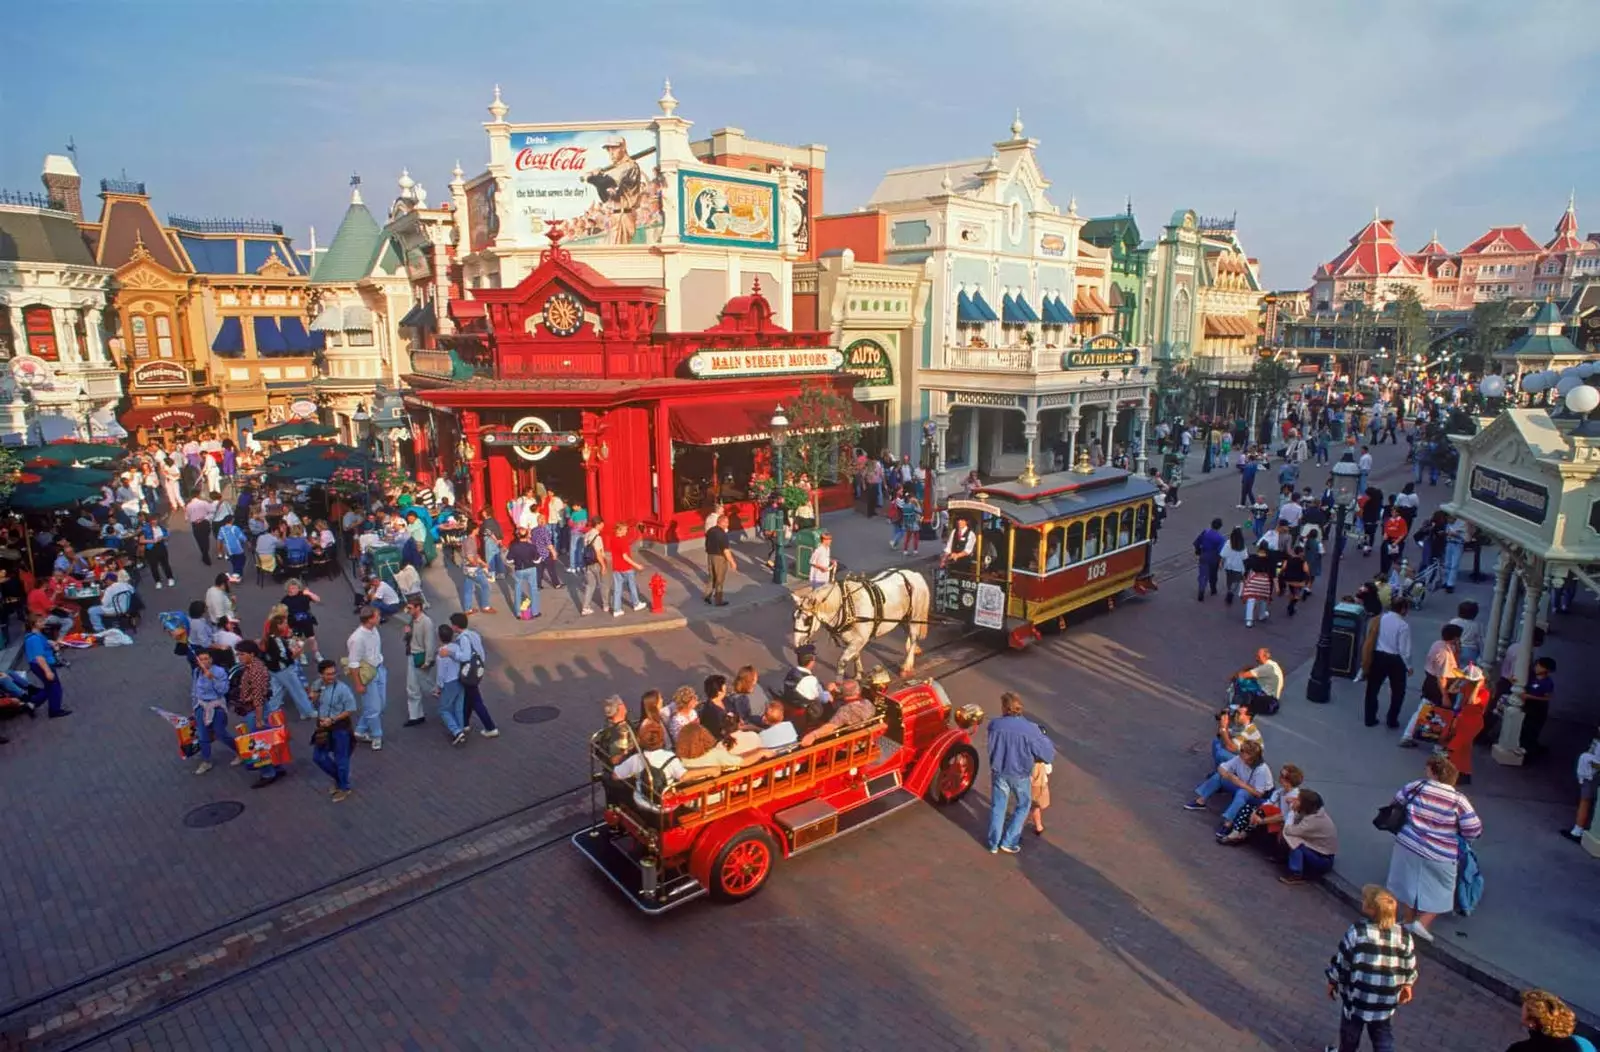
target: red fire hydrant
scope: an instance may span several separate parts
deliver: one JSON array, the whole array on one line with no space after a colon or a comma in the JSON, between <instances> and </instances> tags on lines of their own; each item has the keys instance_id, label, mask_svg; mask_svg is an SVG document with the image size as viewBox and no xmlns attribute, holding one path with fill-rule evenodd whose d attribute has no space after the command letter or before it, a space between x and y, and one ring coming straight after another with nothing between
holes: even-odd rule
<instances>
[{"instance_id":1,"label":"red fire hydrant","mask_svg":"<svg viewBox=\"0 0 1600 1052\"><path fill-rule=\"evenodd\" d=\"M665 597L667 582L661 574L655 572L648 581L648 588L650 595L650 609L653 614L663 614L665 607Z\"/></svg>"}]
</instances>

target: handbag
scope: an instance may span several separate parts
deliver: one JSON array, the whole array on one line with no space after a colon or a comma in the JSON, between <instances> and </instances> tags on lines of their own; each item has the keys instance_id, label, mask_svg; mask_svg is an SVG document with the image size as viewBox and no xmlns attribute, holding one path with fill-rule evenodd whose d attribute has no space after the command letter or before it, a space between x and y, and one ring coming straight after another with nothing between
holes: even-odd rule
<instances>
[{"instance_id":1,"label":"handbag","mask_svg":"<svg viewBox=\"0 0 1600 1052\"><path fill-rule=\"evenodd\" d=\"M1393 834L1398 834L1408 822L1408 808L1423 786L1421 782L1405 797L1403 802L1392 801L1379 808L1372 821L1374 828Z\"/></svg>"}]
</instances>

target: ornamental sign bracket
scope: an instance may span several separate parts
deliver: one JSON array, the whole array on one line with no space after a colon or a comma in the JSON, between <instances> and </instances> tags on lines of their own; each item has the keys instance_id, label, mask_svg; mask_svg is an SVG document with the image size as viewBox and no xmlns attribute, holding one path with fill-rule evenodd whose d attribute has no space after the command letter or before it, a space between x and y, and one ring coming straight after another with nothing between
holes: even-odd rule
<instances>
[{"instance_id":1,"label":"ornamental sign bracket","mask_svg":"<svg viewBox=\"0 0 1600 1052\"><path fill-rule=\"evenodd\" d=\"M760 376L837 373L843 364L844 356L837 347L795 348L700 348L687 358L686 366L690 376L699 379L713 379Z\"/></svg>"}]
</instances>

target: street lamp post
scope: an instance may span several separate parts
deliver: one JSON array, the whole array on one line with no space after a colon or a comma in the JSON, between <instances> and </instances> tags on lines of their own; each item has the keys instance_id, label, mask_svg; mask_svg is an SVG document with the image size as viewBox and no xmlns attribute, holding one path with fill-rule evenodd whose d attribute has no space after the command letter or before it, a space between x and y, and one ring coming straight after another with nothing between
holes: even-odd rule
<instances>
[{"instance_id":1,"label":"street lamp post","mask_svg":"<svg viewBox=\"0 0 1600 1052\"><path fill-rule=\"evenodd\" d=\"M1347 515L1355 500L1360 471L1351 454L1347 453L1332 469L1336 515L1331 567L1327 578L1323 612L1311 675L1307 685L1307 700L1314 703L1329 703L1331 696L1331 667L1332 625L1338 593L1338 583Z\"/></svg>"},{"instance_id":2,"label":"street lamp post","mask_svg":"<svg viewBox=\"0 0 1600 1052\"><path fill-rule=\"evenodd\" d=\"M924 482L922 500L922 517L918 528L921 539L934 539L936 535L934 528L935 517L934 500L934 473L937 456L937 427L933 420L927 420L923 427L922 465L924 474Z\"/></svg>"},{"instance_id":3,"label":"street lamp post","mask_svg":"<svg viewBox=\"0 0 1600 1052\"><path fill-rule=\"evenodd\" d=\"M774 485L781 502L783 490L783 454L789 423L781 403L776 408L770 423L774 465ZM782 586L786 584L786 539L784 535L787 519L787 509L778 526L773 567L773 583Z\"/></svg>"}]
</instances>

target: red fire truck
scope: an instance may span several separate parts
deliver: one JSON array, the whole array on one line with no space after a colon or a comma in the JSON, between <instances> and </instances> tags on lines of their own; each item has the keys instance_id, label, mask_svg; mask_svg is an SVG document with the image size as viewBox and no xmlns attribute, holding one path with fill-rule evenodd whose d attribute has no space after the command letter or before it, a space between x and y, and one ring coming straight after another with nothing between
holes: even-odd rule
<instances>
[{"instance_id":1,"label":"red fire truck","mask_svg":"<svg viewBox=\"0 0 1600 1052\"><path fill-rule=\"evenodd\" d=\"M605 755L591 746L595 807L604 802L603 817L572 836L572 842L639 910L660 914L707 893L728 903L751 897L766 883L778 861L864 827L923 798L940 805L956 802L970 789L978 771L978 754L969 734L984 718L977 705L956 708L937 681L915 681L876 698L874 720L748 766L656 789L645 782L616 780Z\"/></svg>"}]
</instances>

